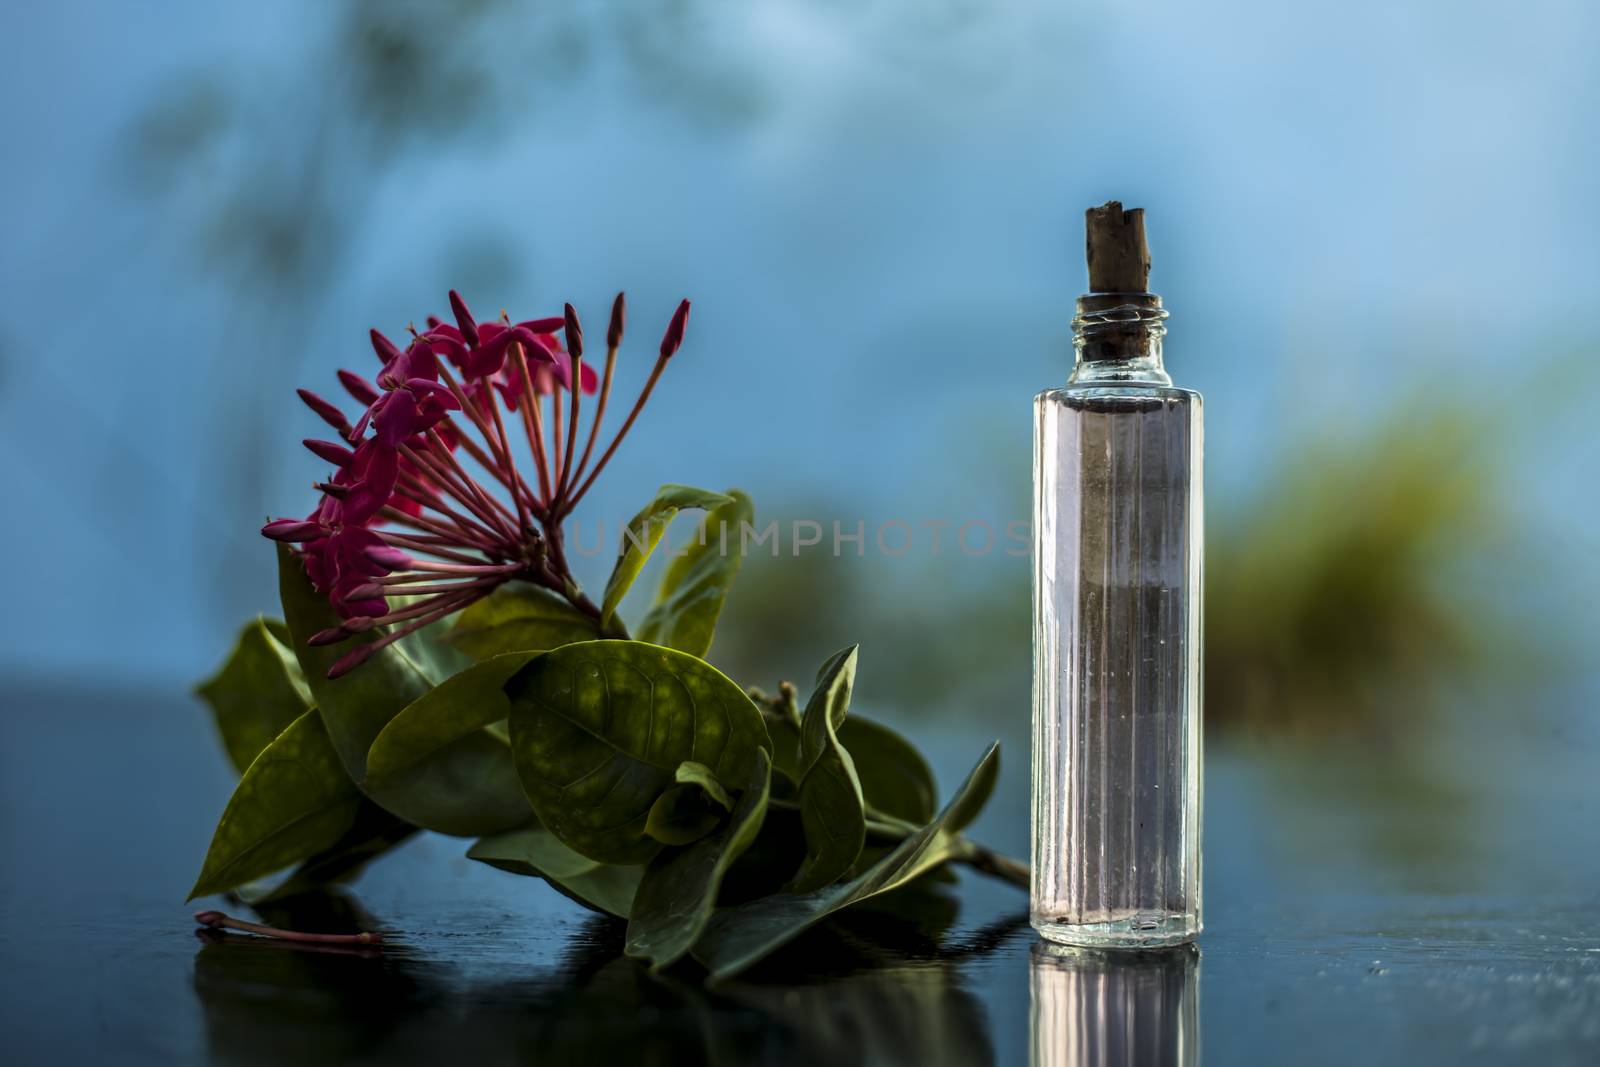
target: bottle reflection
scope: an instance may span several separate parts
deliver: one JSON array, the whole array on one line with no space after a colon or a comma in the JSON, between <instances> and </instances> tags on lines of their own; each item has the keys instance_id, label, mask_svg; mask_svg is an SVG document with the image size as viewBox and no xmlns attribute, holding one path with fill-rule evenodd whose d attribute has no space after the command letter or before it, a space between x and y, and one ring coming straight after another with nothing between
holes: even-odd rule
<instances>
[{"instance_id":1,"label":"bottle reflection","mask_svg":"<svg viewBox=\"0 0 1600 1067\"><path fill-rule=\"evenodd\" d=\"M1125 952L1074 948L1038 941L1030 957L1030 1027L1033 1067L1109 1067L1163 1065L1190 1067L1199 1063L1199 951L1193 944L1162 951Z\"/></svg>"}]
</instances>

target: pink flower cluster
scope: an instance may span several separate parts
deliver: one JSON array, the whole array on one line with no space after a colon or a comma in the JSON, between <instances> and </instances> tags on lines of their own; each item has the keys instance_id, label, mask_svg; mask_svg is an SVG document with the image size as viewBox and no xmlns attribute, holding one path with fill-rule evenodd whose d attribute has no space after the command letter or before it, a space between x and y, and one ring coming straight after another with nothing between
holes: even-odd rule
<instances>
[{"instance_id":1,"label":"pink flower cluster","mask_svg":"<svg viewBox=\"0 0 1600 1067\"><path fill-rule=\"evenodd\" d=\"M369 338L382 367L374 384L348 370L337 374L344 388L364 409L353 425L338 406L307 390L298 390L302 401L339 433L340 441L305 440L305 447L336 470L317 487L324 495L308 517L270 521L261 531L269 538L297 544L308 576L344 621L310 640L327 645L378 627L401 623L335 662L330 678L352 669L385 644L460 610L512 577L534 581L560 592L584 611L597 614L567 571L560 526L621 443L681 340L690 304L682 301L668 328L654 368L630 414L594 467L589 467L605 409L624 325L625 303L620 293L612 306L604 380L582 358L582 329L570 303L561 317L478 323L458 293L450 292L454 326L432 316L403 350L375 328ZM520 420L539 486L530 486L519 470L507 424L511 415ZM601 393L581 457L576 452L581 398ZM462 463L460 452L487 477L491 489ZM390 596L406 596L403 605L391 609Z\"/></svg>"}]
</instances>

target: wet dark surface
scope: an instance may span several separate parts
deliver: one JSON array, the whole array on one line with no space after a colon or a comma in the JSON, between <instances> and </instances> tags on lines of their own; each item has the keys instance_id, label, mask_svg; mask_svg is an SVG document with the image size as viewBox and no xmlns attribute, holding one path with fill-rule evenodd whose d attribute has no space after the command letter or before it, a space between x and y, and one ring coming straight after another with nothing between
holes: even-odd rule
<instances>
[{"instance_id":1,"label":"wet dark surface","mask_svg":"<svg viewBox=\"0 0 1600 1067\"><path fill-rule=\"evenodd\" d=\"M542 886L465 861L463 842L423 835L367 872L347 896L309 899L273 919L333 927L372 924L393 934L384 949L310 951L233 935L198 935L182 900L232 781L199 707L183 695L54 692L14 687L3 720L0 1022L8 1062L370 1062L883 1063L1298 1063L1600 1063L1600 934L1592 744L1581 737L1515 736L1477 756L1445 755L1454 775L1392 774L1327 754L1211 752L1207 783L1207 928L1198 953L1146 957L1057 957L1036 949L1020 892L974 877L901 895L846 917L737 983L707 992L691 972L656 978L619 955L621 931ZM1009 723L1003 786L976 833L1016 853L1027 848L1021 723ZM980 735L950 726L924 728L947 787L980 752Z\"/></svg>"}]
</instances>

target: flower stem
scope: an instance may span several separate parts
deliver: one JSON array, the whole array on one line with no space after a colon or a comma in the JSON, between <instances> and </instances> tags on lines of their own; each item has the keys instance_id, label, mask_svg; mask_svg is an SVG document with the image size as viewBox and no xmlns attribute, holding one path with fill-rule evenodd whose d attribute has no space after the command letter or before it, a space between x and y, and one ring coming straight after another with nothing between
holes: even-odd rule
<instances>
[{"instance_id":1,"label":"flower stem","mask_svg":"<svg viewBox=\"0 0 1600 1067\"><path fill-rule=\"evenodd\" d=\"M552 496L552 488L547 457L545 453L541 406L533 386L531 369L528 364L525 349L519 342L510 346L517 361L517 368L520 373L522 397L521 412L540 483L542 499L548 506Z\"/></svg>"},{"instance_id":2,"label":"flower stem","mask_svg":"<svg viewBox=\"0 0 1600 1067\"><path fill-rule=\"evenodd\" d=\"M432 578L436 584L406 584L402 586L384 585L379 580L372 583L388 590L386 595L399 596L430 596L438 594L448 594L492 584L498 584L506 580L503 575L493 575L460 582L438 582L439 574L417 575L418 578ZM383 622L394 621L394 615L377 620Z\"/></svg>"},{"instance_id":3,"label":"flower stem","mask_svg":"<svg viewBox=\"0 0 1600 1067\"><path fill-rule=\"evenodd\" d=\"M571 487L574 476L575 445L578 435L580 410L582 359L581 351L571 356L569 363L571 406L565 453L563 464L563 476L557 488L557 509L561 499Z\"/></svg>"},{"instance_id":4,"label":"flower stem","mask_svg":"<svg viewBox=\"0 0 1600 1067\"><path fill-rule=\"evenodd\" d=\"M440 372L445 384L460 403L462 410L477 429L487 445L493 460L484 465L510 490L514 492L519 488L531 498L532 493L517 471L509 450L508 441L501 449L502 439L497 437L486 421L472 397L462 389L448 369L441 367ZM494 407L492 386L487 386L490 408ZM470 442L464 433L461 438L464 446ZM479 454L473 457L485 463Z\"/></svg>"},{"instance_id":5,"label":"flower stem","mask_svg":"<svg viewBox=\"0 0 1600 1067\"><path fill-rule=\"evenodd\" d=\"M516 472L508 437L498 403L494 400L491 385L486 392L490 399L487 405L492 416L495 430L510 479L510 491L517 509L519 529L526 529L529 525L529 512L530 502L522 493L522 479Z\"/></svg>"},{"instance_id":6,"label":"flower stem","mask_svg":"<svg viewBox=\"0 0 1600 1067\"><path fill-rule=\"evenodd\" d=\"M449 525L423 515L407 516L401 521L405 524L441 537L449 543L486 550L497 547L499 542L491 532L473 524L463 525L461 519L450 512L440 512L456 519L455 525ZM418 492L408 486L400 486L397 491L409 498L430 507Z\"/></svg>"},{"instance_id":7,"label":"flower stem","mask_svg":"<svg viewBox=\"0 0 1600 1067\"><path fill-rule=\"evenodd\" d=\"M442 535L444 529L451 529L449 536L453 539L486 546L496 544L498 535L494 531L454 509L427 483L420 478L403 470L398 473L398 492L449 520L452 525L448 527L434 520L430 520Z\"/></svg>"},{"instance_id":8,"label":"flower stem","mask_svg":"<svg viewBox=\"0 0 1600 1067\"><path fill-rule=\"evenodd\" d=\"M612 385L618 349L614 344L608 347L603 376L598 395L596 409L592 419L585 447L576 469L568 480L569 490L575 485L587 469L602 423Z\"/></svg>"},{"instance_id":9,"label":"flower stem","mask_svg":"<svg viewBox=\"0 0 1600 1067\"><path fill-rule=\"evenodd\" d=\"M1004 855L963 837L959 842L966 846L965 851L955 857L957 862L962 862L979 872L1009 883L1025 891L1029 891L1031 887L1031 873L1028 865Z\"/></svg>"},{"instance_id":10,"label":"flower stem","mask_svg":"<svg viewBox=\"0 0 1600 1067\"><path fill-rule=\"evenodd\" d=\"M460 446L481 467L509 490L510 480L506 474L492 458L451 420L452 427L456 429ZM465 475L465 470L441 443L440 450L450 457L450 464ZM437 436L437 430L430 430L430 439Z\"/></svg>"},{"instance_id":11,"label":"flower stem","mask_svg":"<svg viewBox=\"0 0 1600 1067\"><path fill-rule=\"evenodd\" d=\"M463 412L478 431L492 454L497 453L497 439L472 398L461 386L447 369L441 366L440 371L444 383L455 397ZM510 469L503 456L493 455L491 469L498 469L504 472Z\"/></svg>"},{"instance_id":12,"label":"flower stem","mask_svg":"<svg viewBox=\"0 0 1600 1067\"><path fill-rule=\"evenodd\" d=\"M513 544L517 542L515 518L456 463L441 461L433 448L418 450L402 445L401 453L420 469L430 475L438 485L463 505L500 537ZM430 441L437 439L437 450L448 455L435 429L429 429Z\"/></svg>"},{"instance_id":13,"label":"flower stem","mask_svg":"<svg viewBox=\"0 0 1600 1067\"><path fill-rule=\"evenodd\" d=\"M433 465L429 469L447 473L457 484L478 498L480 502L499 512L505 519L515 522L515 518L502 502L479 483L451 452L436 428L430 428L428 434L430 445L428 452ZM464 434L457 429L458 439L464 449L498 481L509 489L513 480L506 471L500 469Z\"/></svg>"},{"instance_id":14,"label":"flower stem","mask_svg":"<svg viewBox=\"0 0 1600 1067\"><path fill-rule=\"evenodd\" d=\"M1030 869L1026 864L995 851L964 836L956 835L949 860L964 864L979 872L1026 890L1030 889ZM894 845L921 830L921 826L868 808L866 823L867 839ZM772 800L770 806L781 808L799 809L794 801Z\"/></svg>"},{"instance_id":15,"label":"flower stem","mask_svg":"<svg viewBox=\"0 0 1600 1067\"><path fill-rule=\"evenodd\" d=\"M373 579L373 583L379 585L387 587L396 586L410 586L418 583L439 581L439 575L435 572L410 572L408 573L397 573L386 575ZM394 589L396 595L409 595L409 590L405 588Z\"/></svg>"},{"instance_id":16,"label":"flower stem","mask_svg":"<svg viewBox=\"0 0 1600 1067\"><path fill-rule=\"evenodd\" d=\"M372 620L377 625L387 625L423 616L435 615L445 606L484 586L501 582L505 579L499 575L473 581L461 583L449 583L440 587L444 592L420 603L399 609ZM408 588L403 595L417 595L419 591Z\"/></svg>"},{"instance_id":17,"label":"flower stem","mask_svg":"<svg viewBox=\"0 0 1600 1067\"><path fill-rule=\"evenodd\" d=\"M552 477L556 485L556 493L559 497L565 474L562 460L564 449L564 424L565 426L563 392L558 385L552 389L552 425L553 443L551 451L551 458L553 466Z\"/></svg>"},{"instance_id":18,"label":"flower stem","mask_svg":"<svg viewBox=\"0 0 1600 1067\"><path fill-rule=\"evenodd\" d=\"M395 547L424 553L461 564L475 566L483 564L483 559L444 547L427 539L390 531L383 531L379 533L385 542ZM386 507L378 513L384 518L394 522L410 524L411 517L393 507ZM452 539L449 543L453 545L459 543Z\"/></svg>"},{"instance_id":19,"label":"flower stem","mask_svg":"<svg viewBox=\"0 0 1600 1067\"><path fill-rule=\"evenodd\" d=\"M523 569L524 565L520 563L510 563L498 565L479 564L465 565L424 560L412 560L409 567L415 571L430 571L443 574L480 575L502 574L508 577L515 572Z\"/></svg>"},{"instance_id":20,"label":"flower stem","mask_svg":"<svg viewBox=\"0 0 1600 1067\"><path fill-rule=\"evenodd\" d=\"M610 460L636 420L650 396L667 363L667 358L661 356L656 362L647 381L628 416L612 442L576 493L562 503L561 515L569 514L578 504Z\"/></svg>"},{"instance_id":21,"label":"flower stem","mask_svg":"<svg viewBox=\"0 0 1600 1067\"><path fill-rule=\"evenodd\" d=\"M360 665L381 649L452 613L464 609L487 594L492 587L471 590L456 598L441 598L433 602L437 605L433 610L398 629L391 630L379 639L366 644L358 645L329 668L327 676L330 680L337 679Z\"/></svg>"}]
</instances>

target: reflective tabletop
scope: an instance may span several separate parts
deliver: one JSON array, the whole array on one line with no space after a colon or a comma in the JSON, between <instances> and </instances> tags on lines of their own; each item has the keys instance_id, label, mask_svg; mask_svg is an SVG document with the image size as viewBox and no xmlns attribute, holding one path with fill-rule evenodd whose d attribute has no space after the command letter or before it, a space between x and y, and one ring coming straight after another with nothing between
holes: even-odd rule
<instances>
[{"instance_id":1,"label":"reflective tabletop","mask_svg":"<svg viewBox=\"0 0 1600 1067\"><path fill-rule=\"evenodd\" d=\"M4 1045L9 1063L519 1062L1001 1064L1600 1063L1600 863L1590 741L1511 734L1443 758L1451 773L1430 774L1327 748L1207 752L1206 930L1197 947L1136 955L1077 952L1046 947L1027 926L1023 894L970 874L907 889L842 916L736 982L708 989L689 968L658 976L621 957L621 924L584 911L542 885L466 861L463 842L421 834L345 889L284 902L261 917L310 929L381 928L390 939L382 948L303 947L196 929L183 898L232 782L201 708L182 691L92 692L41 684L13 686L3 722L0 902ZM1001 788L974 834L1017 855L1027 855L1025 723L1009 723ZM909 725L929 742L942 783L950 786L989 738L958 722Z\"/></svg>"}]
</instances>

